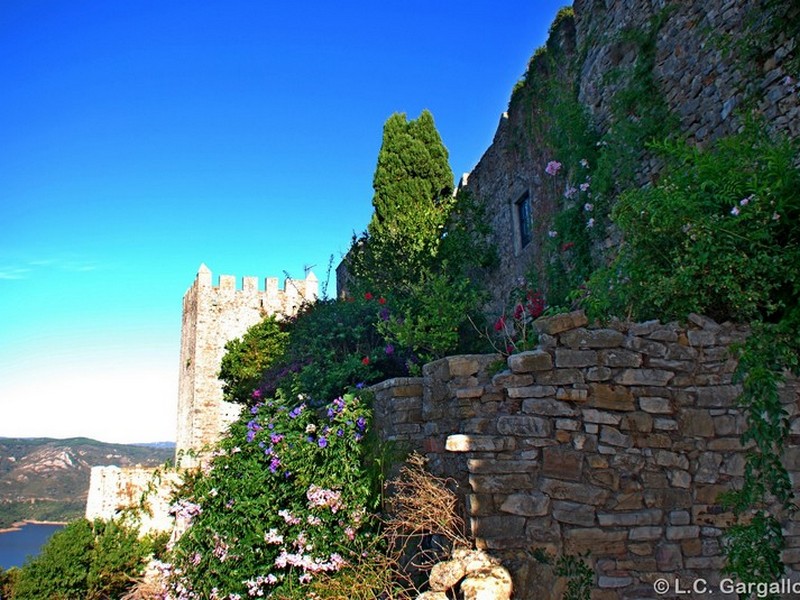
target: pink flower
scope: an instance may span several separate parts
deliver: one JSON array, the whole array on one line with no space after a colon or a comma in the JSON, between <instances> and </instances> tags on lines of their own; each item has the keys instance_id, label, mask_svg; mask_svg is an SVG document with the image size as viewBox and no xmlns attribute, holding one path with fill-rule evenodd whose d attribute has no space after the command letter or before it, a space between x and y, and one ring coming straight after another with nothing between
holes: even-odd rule
<instances>
[{"instance_id":1,"label":"pink flower","mask_svg":"<svg viewBox=\"0 0 800 600\"><path fill-rule=\"evenodd\" d=\"M546 166L545 171L548 175L555 176L561 168L562 164L557 161L549 161Z\"/></svg>"}]
</instances>

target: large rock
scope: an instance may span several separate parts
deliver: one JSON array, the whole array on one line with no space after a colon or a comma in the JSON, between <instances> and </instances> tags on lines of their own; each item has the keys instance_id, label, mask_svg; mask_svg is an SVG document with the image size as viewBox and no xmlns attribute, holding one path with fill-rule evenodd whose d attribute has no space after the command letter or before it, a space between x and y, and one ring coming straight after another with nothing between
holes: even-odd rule
<instances>
[{"instance_id":1,"label":"large rock","mask_svg":"<svg viewBox=\"0 0 800 600\"><path fill-rule=\"evenodd\" d=\"M512 596L513 587L511 577L507 569L499 565L495 565L474 571L463 580L460 587L464 600L509 600Z\"/></svg>"}]
</instances>

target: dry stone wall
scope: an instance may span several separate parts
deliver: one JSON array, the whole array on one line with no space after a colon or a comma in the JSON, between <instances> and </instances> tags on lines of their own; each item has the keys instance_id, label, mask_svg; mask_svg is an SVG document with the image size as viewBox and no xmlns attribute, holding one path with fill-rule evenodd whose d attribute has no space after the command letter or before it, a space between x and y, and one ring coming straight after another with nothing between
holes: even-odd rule
<instances>
[{"instance_id":1,"label":"dry stone wall","mask_svg":"<svg viewBox=\"0 0 800 600\"><path fill-rule=\"evenodd\" d=\"M654 597L653 582L660 577L680 576L685 582L699 577L716 586L723 563L721 536L734 517L716 502L720 493L742 484L744 452L739 440L746 422L735 401L741 389L732 379L736 363L729 347L747 337L747 328L692 315L689 323L613 323L606 327L589 325L582 311L536 321L541 332L539 348L509 357L504 369L492 376L489 367L501 357L495 355L453 356L425 366L423 378L391 380L376 386L376 421L382 436L424 453L433 472L453 478L478 546L502 557L515 579L515 588L534 598L556 597L552 571L533 560L533 548L572 554L588 553L595 572L596 599ZM781 390L784 406L790 417L793 437L784 458L794 483L800 481L799 411L800 385L792 379ZM784 523L787 545L783 558L795 580L800 570L800 520L787 518Z\"/></svg>"}]
</instances>

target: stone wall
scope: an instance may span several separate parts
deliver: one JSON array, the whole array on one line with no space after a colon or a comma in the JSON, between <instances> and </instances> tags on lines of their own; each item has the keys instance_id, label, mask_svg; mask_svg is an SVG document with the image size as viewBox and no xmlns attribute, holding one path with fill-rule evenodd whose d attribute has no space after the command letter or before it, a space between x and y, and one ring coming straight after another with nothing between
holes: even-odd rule
<instances>
[{"instance_id":1,"label":"stone wall","mask_svg":"<svg viewBox=\"0 0 800 600\"><path fill-rule=\"evenodd\" d=\"M719 539L733 517L716 503L719 493L742 484L744 453L739 438L746 424L735 400L741 388L731 381L736 365L729 346L746 338L747 329L692 315L688 324L650 322L589 326L582 311L536 321L541 332L539 348L509 357L504 369L491 377L489 368L499 356L456 356L425 365L422 378L391 380L376 386L376 422L382 436L427 455L432 472L453 478L477 545L503 558L515 578L515 589L537 598L556 597L552 572L532 559L533 548L576 554L589 552L598 591L593 599L654 597L652 584L657 578L679 576L685 582L702 576L711 585L718 583L723 562ZM794 483L800 482L799 410L800 386L794 379L781 388L782 400L791 420L793 437L784 457ZM783 557L795 580L800 570L800 517L784 521L787 546Z\"/></svg>"},{"instance_id":2,"label":"stone wall","mask_svg":"<svg viewBox=\"0 0 800 600\"><path fill-rule=\"evenodd\" d=\"M231 422L239 416L239 406L223 401L222 383L218 376L226 342L240 337L252 326L258 323L267 315L293 316L304 302L314 302L318 293L318 280L312 272L303 280L286 279L283 290L279 289L277 278L266 278L265 290L259 290L257 277L243 277L241 289L236 290L236 277L221 274L218 286L212 286L212 272L202 264L195 280L184 296L180 364L176 460L180 465L189 467L197 464L199 453L213 445Z\"/></svg>"},{"instance_id":3,"label":"stone wall","mask_svg":"<svg viewBox=\"0 0 800 600\"><path fill-rule=\"evenodd\" d=\"M127 515L135 519L141 534L171 531L175 521L169 513L171 494L180 481L179 473L172 471L162 471L158 469L139 467L96 466L91 469L90 486L85 515L88 520L101 519L105 520L120 519Z\"/></svg>"},{"instance_id":4,"label":"stone wall","mask_svg":"<svg viewBox=\"0 0 800 600\"><path fill-rule=\"evenodd\" d=\"M786 34L769 39L771 46L756 60L745 60L736 45L747 34L747 20L760 10L756 0L710 0L703 2L668 2L664 0L574 0L574 19L563 20L553 29L548 44L548 59L556 56L555 64L534 58L531 70L575 88L578 101L587 111L597 135L601 137L613 127L612 106L616 92L623 88L640 50L620 35L626 28L647 32L652 20L666 8L666 18L656 35L653 78L671 113L677 117L680 132L690 142L702 145L736 131L741 125L737 111L748 97L755 99L755 104L772 129L796 138L800 133L800 96L796 82L800 73L789 72L786 58L797 52L797 40ZM463 177L460 186L486 205L490 218L491 240L498 249L500 263L488 286L495 294L492 308L498 311L504 306L508 293L532 267L542 274L545 260L543 249L555 214L561 209L563 188L556 190L543 171L548 161L558 159L543 133L552 127L553 111L545 94L534 86L522 87L510 102L508 112L502 115L493 141L471 173ZM517 203L526 197L530 198L532 213L532 242L522 244ZM637 178L642 185L655 179L661 163L643 155L637 167ZM616 230L607 232L605 252L618 243Z\"/></svg>"}]
</instances>

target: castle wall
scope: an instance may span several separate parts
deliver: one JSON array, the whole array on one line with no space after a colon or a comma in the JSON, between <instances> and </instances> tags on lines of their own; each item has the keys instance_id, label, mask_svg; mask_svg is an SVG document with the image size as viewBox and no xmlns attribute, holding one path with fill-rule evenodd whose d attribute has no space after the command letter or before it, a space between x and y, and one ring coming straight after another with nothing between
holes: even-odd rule
<instances>
[{"instance_id":1,"label":"castle wall","mask_svg":"<svg viewBox=\"0 0 800 600\"><path fill-rule=\"evenodd\" d=\"M541 334L539 348L508 357L503 372L489 374L499 355L454 356L424 366L422 378L390 380L376 386L375 422L381 437L426 455L430 471L453 481L477 544L502 558L515 578L515 588L535 599L557 597L554 575L532 557L534 547L577 555L587 552L596 577L597 597L606 600L653 597L653 582L659 577L679 576L684 583L703 577L712 589L719 582L724 561L720 545L723 532L734 517L717 503L718 494L742 485L745 460L740 437L747 424L735 401L742 388L731 380L737 364L729 346L746 338L748 329L692 315L689 324L615 323L607 327L589 326L584 313L576 312L537 321ZM792 435L783 458L796 487L800 478L800 382L790 379L781 390L782 403L790 419ZM782 557L793 579L800 577L800 514L784 516L786 547Z\"/></svg>"},{"instance_id":2,"label":"castle wall","mask_svg":"<svg viewBox=\"0 0 800 600\"><path fill-rule=\"evenodd\" d=\"M678 120L679 130L690 143L705 145L715 139L735 132L741 125L737 112L750 94L771 128L795 138L800 134L800 95L795 84L799 74L789 71L785 60L796 48L797 40L785 35L772 38L763 58L745 60L739 44L748 30L748 14L759 10L756 0L709 0L705 2L667 2L663 0L574 0L575 19L562 21L551 33L547 57L533 60L532 72L576 89L579 102L587 111L600 138L613 127L612 107L616 93L627 85L629 72L641 51L621 34L629 27L642 33L651 27L651 21L665 9L669 10L656 38L652 74L659 93ZM546 132L553 126L553 108L540 88L530 84L514 93L507 112L501 118L494 139L472 172L464 177L460 186L485 204L490 220L490 238L498 250L499 265L488 286L494 295L491 309L498 313L506 303L509 292L530 269L543 273L547 232L552 228L554 215L561 209L563 184L557 188L543 171L548 161L560 159L548 145ZM531 199L533 241L522 244L517 203L527 195ZM655 179L661 163L649 156L637 162L637 179L642 185ZM618 232L609 229L604 247L596 250L607 252L618 244Z\"/></svg>"},{"instance_id":3,"label":"castle wall","mask_svg":"<svg viewBox=\"0 0 800 600\"><path fill-rule=\"evenodd\" d=\"M303 280L285 279L284 289L279 289L277 278L266 278L263 291L259 289L257 278L244 276L241 289L237 289L235 276L221 275L217 286L212 285L212 272L202 265L194 282L184 296L180 364L176 461L181 467L198 465L198 457L218 441L222 433L239 415L240 406L223 401L222 382L217 378L227 342L240 337L251 327L268 315L293 316L304 302L314 302L318 293L318 281L312 272Z\"/></svg>"},{"instance_id":4,"label":"castle wall","mask_svg":"<svg viewBox=\"0 0 800 600\"><path fill-rule=\"evenodd\" d=\"M175 521L169 513L171 494L180 481L180 476L176 471L163 472L158 469L138 467L122 468L115 466L97 466L92 468L90 478L90 485L85 515L88 520L100 519L105 520L132 518L134 523L138 525L141 534L171 531Z\"/></svg>"}]
</instances>

